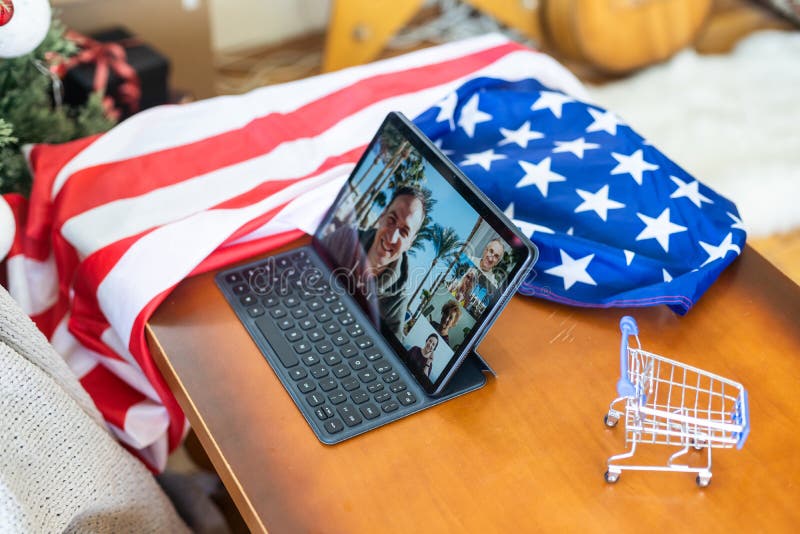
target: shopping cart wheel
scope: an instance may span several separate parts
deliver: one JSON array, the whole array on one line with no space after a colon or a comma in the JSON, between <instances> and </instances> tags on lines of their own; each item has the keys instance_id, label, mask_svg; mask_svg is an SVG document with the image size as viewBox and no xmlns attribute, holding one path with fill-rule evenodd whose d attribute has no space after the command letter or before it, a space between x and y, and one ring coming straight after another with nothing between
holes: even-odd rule
<instances>
[{"instance_id":1,"label":"shopping cart wheel","mask_svg":"<svg viewBox=\"0 0 800 534\"><path fill-rule=\"evenodd\" d=\"M606 414L604 417L604 422L606 426L610 428L614 428L617 424L619 419L617 416L610 414Z\"/></svg>"},{"instance_id":2,"label":"shopping cart wheel","mask_svg":"<svg viewBox=\"0 0 800 534\"><path fill-rule=\"evenodd\" d=\"M703 474L699 474L696 478L696 482L699 487L704 488L709 486L711 481L711 475L709 474L705 475Z\"/></svg>"},{"instance_id":3,"label":"shopping cart wheel","mask_svg":"<svg viewBox=\"0 0 800 534\"><path fill-rule=\"evenodd\" d=\"M616 472L609 471L605 471L604 477L607 483L616 483L620 477L620 473Z\"/></svg>"}]
</instances>

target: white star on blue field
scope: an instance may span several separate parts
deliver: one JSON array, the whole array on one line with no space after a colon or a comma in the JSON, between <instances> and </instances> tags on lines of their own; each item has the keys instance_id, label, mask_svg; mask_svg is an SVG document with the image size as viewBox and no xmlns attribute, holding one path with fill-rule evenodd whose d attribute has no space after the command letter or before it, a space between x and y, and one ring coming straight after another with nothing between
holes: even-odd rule
<instances>
[{"instance_id":1,"label":"white star on blue field","mask_svg":"<svg viewBox=\"0 0 800 534\"><path fill-rule=\"evenodd\" d=\"M540 260L522 292L572 304L591 306L642 306L663 303L684 314L720 273L743 250L746 234L735 205L683 170L611 111L601 109L532 79L512 82L489 78L472 79L415 119L417 124L454 163L540 248Z\"/></svg>"}]
</instances>

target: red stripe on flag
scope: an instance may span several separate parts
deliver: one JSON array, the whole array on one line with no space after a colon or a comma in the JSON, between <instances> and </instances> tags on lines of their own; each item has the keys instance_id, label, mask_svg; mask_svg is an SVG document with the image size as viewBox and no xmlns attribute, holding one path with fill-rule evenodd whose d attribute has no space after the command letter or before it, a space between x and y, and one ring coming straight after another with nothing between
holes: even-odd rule
<instances>
[{"instance_id":1,"label":"red stripe on flag","mask_svg":"<svg viewBox=\"0 0 800 534\"><path fill-rule=\"evenodd\" d=\"M35 145L31 151L29 158L31 170L34 177L32 190L30 197L31 201L27 221L24 228L25 242L24 249L27 256L43 261L47 258L50 252L50 235L54 214L51 202L53 184L58 174L65 165L83 150L93 143L101 135L95 135L66 143L54 145L43 144Z\"/></svg>"},{"instance_id":2,"label":"red stripe on flag","mask_svg":"<svg viewBox=\"0 0 800 534\"><path fill-rule=\"evenodd\" d=\"M274 113L255 119L243 127L195 142L135 157L125 160L91 167L74 173L59 194L65 196L58 214L59 226L69 218L97 206L116 200L136 196L268 153L282 143L302 138L315 137L352 114L380 100L443 84L487 66L505 55L525 48L515 43L508 43L470 55L412 69L378 75L354 83L297 109L290 113Z\"/></svg>"},{"instance_id":3,"label":"red stripe on flag","mask_svg":"<svg viewBox=\"0 0 800 534\"><path fill-rule=\"evenodd\" d=\"M229 266L242 261L284 246L307 234L301 230L297 229L289 231L218 249L196 267L189 276L195 275Z\"/></svg>"},{"instance_id":4,"label":"red stripe on flag","mask_svg":"<svg viewBox=\"0 0 800 534\"><path fill-rule=\"evenodd\" d=\"M79 380L81 384L91 396L105 420L121 429L125 428L125 420L128 409L132 406L147 399L144 395L135 390L110 371L101 365L97 365Z\"/></svg>"},{"instance_id":5,"label":"red stripe on flag","mask_svg":"<svg viewBox=\"0 0 800 534\"><path fill-rule=\"evenodd\" d=\"M145 330L145 325L156 309L162 303L175 287L174 286L159 294L147 304L134 321L129 349L132 354L141 356L136 358L142 365L142 369L164 403L170 417L170 425L168 433L169 449L170 451L179 445L183 437L184 421L184 414L172 392L155 364L146 341ZM303 235L303 231L295 230L237 246L232 251L220 250L216 251L193 270L191 275L209 271L240 260L253 254L261 253L278 248L287 244Z\"/></svg>"}]
</instances>

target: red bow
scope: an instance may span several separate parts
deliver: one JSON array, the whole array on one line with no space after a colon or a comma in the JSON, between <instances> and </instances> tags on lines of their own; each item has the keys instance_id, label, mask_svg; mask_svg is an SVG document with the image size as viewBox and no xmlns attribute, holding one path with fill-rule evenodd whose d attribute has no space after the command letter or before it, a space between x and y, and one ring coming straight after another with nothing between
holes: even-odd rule
<instances>
[{"instance_id":1,"label":"red bow","mask_svg":"<svg viewBox=\"0 0 800 534\"><path fill-rule=\"evenodd\" d=\"M114 106L114 100L105 93L110 75L112 71L122 80L116 92L117 99L125 105L130 113L138 112L141 95L141 85L137 72L127 61L125 49L122 44L114 42L100 42L69 29L65 34L66 38L76 43L82 49L77 54L62 62L53 65L50 69L62 79L70 69L80 64L95 64L95 71L93 89L103 95L103 103L107 113L115 118L119 118L119 111Z\"/></svg>"}]
</instances>

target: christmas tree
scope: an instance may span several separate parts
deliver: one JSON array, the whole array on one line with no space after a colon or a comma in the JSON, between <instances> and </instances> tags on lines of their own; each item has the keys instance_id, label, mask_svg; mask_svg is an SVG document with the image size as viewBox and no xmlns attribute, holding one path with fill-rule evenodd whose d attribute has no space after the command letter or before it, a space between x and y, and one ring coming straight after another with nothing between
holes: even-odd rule
<instances>
[{"instance_id":1,"label":"christmas tree","mask_svg":"<svg viewBox=\"0 0 800 534\"><path fill-rule=\"evenodd\" d=\"M0 193L18 192L27 195L31 186L31 177L22 152L24 145L31 143L59 143L108 130L115 122L104 113L101 95L96 93L91 96L86 105L79 108L55 105L54 91L61 90L54 83L48 69L56 61L62 61L78 52L77 47L64 37L64 26L54 18L42 43L33 52L8 59L0 59Z\"/></svg>"}]
</instances>

